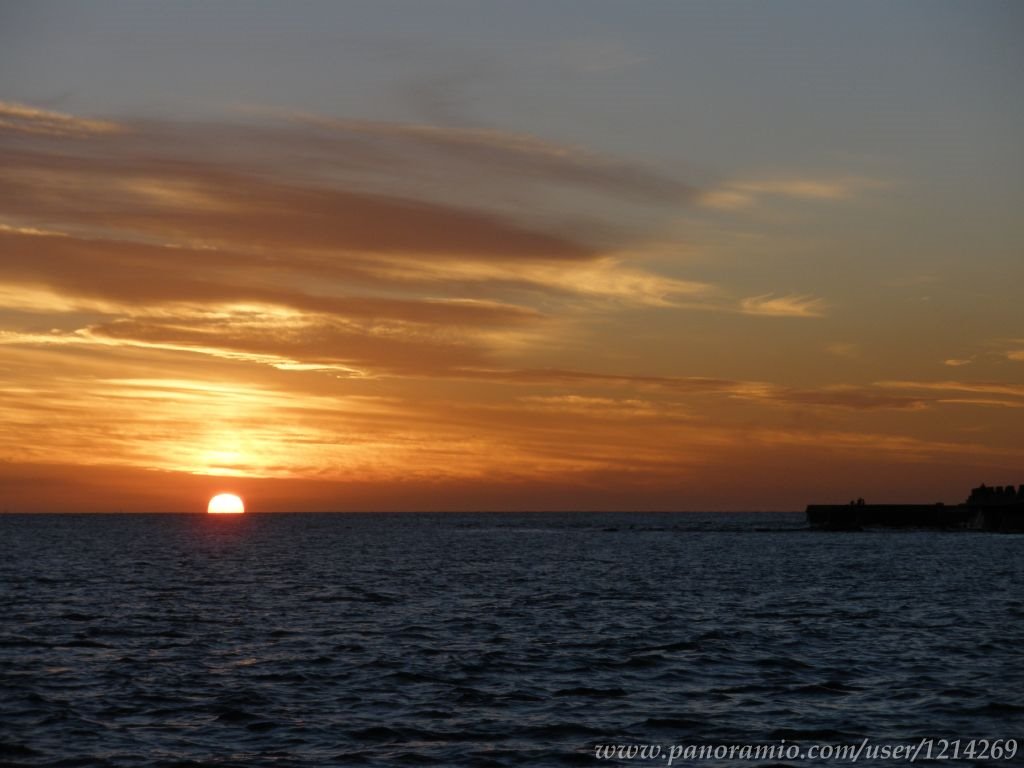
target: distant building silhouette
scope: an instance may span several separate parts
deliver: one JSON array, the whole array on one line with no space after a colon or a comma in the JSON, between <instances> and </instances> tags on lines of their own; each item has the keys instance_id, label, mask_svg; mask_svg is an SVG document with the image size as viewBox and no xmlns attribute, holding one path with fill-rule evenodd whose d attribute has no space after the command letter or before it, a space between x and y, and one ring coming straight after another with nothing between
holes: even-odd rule
<instances>
[{"instance_id":1,"label":"distant building silhouette","mask_svg":"<svg viewBox=\"0 0 1024 768\"><path fill-rule=\"evenodd\" d=\"M966 501L955 505L946 505L942 503L924 504L866 504L863 498L852 500L846 505L807 505L807 519L811 527L835 530L860 530L866 527L907 528L964 529L1024 532L1024 485L987 486L983 484L972 489Z\"/></svg>"}]
</instances>

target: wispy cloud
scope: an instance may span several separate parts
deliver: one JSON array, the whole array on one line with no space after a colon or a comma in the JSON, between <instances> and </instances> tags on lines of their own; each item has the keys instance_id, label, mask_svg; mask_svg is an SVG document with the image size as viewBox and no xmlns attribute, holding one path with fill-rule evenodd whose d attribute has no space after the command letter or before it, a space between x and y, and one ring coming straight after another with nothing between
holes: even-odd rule
<instances>
[{"instance_id":1,"label":"wispy cloud","mask_svg":"<svg viewBox=\"0 0 1024 768\"><path fill-rule=\"evenodd\" d=\"M865 191L882 188L887 184L878 180L859 177L844 176L833 178L808 178L786 177L730 181L701 192L697 200L706 207L727 210L738 210L753 206L766 199L779 198L809 202L832 202L850 199Z\"/></svg>"},{"instance_id":2,"label":"wispy cloud","mask_svg":"<svg viewBox=\"0 0 1024 768\"><path fill-rule=\"evenodd\" d=\"M824 300L810 296L793 294L778 296L771 294L765 294L744 299L740 303L741 311L746 314L785 317L822 317L825 312L825 305Z\"/></svg>"},{"instance_id":3,"label":"wispy cloud","mask_svg":"<svg viewBox=\"0 0 1024 768\"><path fill-rule=\"evenodd\" d=\"M244 266L248 284L271 276L275 285L315 275L319 281L348 280L378 292L383 288L406 290L418 280L470 280L477 283L523 281L535 287L659 303L675 292L691 293L696 284L664 278L629 263L629 250L642 235L631 222L617 222L606 212L629 198L666 213L694 197L691 185L639 165L522 135L494 131L287 115L285 120L268 124L193 125L155 121L127 123L124 134L99 133L87 149L44 131L27 141L0 145L0 212L5 217L0 234L73 234L79 241L64 250L91 251L94 263L102 260L104 247L118 251L108 259L160 270L168 255L154 248L177 247L176 259L199 266L192 283L211 282L215 272ZM12 111L72 127L77 119L20 107ZM85 121L81 125L98 131L107 124ZM570 216L557 213L566 204L577 211Z\"/></svg>"},{"instance_id":4,"label":"wispy cloud","mask_svg":"<svg viewBox=\"0 0 1024 768\"><path fill-rule=\"evenodd\" d=\"M923 392L936 393L929 398L937 403L995 406L1017 408L1024 407L1024 385L995 382L933 381L905 381L896 380L878 382L876 386L887 389L908 390L917 390ZM962 397L965 392L969 397Z\"/></svg>"},{"instance_id":5,"label":"wispy cloud","mask_svg":"<svg viewBox=\"0 0 1024 768\"><path fill-rule=\"evenodd\" d=\"M1006 360L1017 361L1024 362L1024 339L1011 339L1004 347Z\"/></svg>"},{"instance_id":6,"label":"wispy cloud","mask_svg":"<svg viewBox=\"0 0 1024 768\"><path fill-rule=\"evenodd\" d=\"M580 414L597 418L627 419L644 418L665 418L670 410L662 404L640 399L600 397L572 394L565 395L531 396L519 398L518 402L523 403L526 408L545 412L568 413ZM672 410L678 418L679 410L674 406Z\"/></svg>"},{"instance_id":7,"label":"wispy cloud","mask_svg":"<svg viewBox=\"0 0 1024 768\"><path fill-rule=\"evenodd\" d=\"M345 139L383 159L390 157L412 161L410 170L427 174L441 171L436 161L444 159L443 172L451 174L471 168L478 178L497 173L507 174L506 181L543 179L550 182L572 185L623 197L638 197L657 203L676 205L694 200L698 193L694 186L671 176L641 165L597 154L579 147L546 140L534 135L508 132L493 129L331 118L303 113L276 113L290 121L319 130L320 138Z\"/></svg>"},{"instance_id":8,"label":"wispy cloud","mask_svg":"<svg viewBox=\"0 0 1024 768\"><path fill-rule=\"evenodd\" d=\"M968 382L948 380L944 381L903 381L896 380L879 382L878 386L890 388L947 391L955 391L994 394L1001 394L1024 398L1024 385L995 382Z\"/></svg>"},{"instance_id":9,"label":"wispy cloud","mask_svg":"<svg viewBox=\"0 0 1024 768\"><path fill-rule=\"evenodd\" d=\"M113 133L122 130L122 126L112 121L88 119L42 109L19 103L0 101L0 132L5 131L46 136L71 137Z\"/></svg>"}]
</instances>

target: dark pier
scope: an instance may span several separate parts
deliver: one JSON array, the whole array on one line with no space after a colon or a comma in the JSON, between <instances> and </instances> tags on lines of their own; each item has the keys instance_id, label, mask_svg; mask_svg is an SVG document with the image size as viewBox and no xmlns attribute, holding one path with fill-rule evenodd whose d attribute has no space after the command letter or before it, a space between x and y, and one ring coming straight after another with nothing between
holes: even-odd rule
<instances>
[{"instance_id":1,"label":"dark pier","mask_svg":"<svg viewBox=\"0 0 1024 768\"><path fill-rule=\"evenodd\" d=\"M829 530L860 530L872 528L911 528L949 530L975 530L1009 532L1024 532L1024 484L1015 489L1013 485L992 487L983 485L973 489L967 500L960 504L948 505L942 503L922 504L866 504L862 498L844 505L808 505L806 512L808 524L814 528Z\"/></svg>"}]
</instances>

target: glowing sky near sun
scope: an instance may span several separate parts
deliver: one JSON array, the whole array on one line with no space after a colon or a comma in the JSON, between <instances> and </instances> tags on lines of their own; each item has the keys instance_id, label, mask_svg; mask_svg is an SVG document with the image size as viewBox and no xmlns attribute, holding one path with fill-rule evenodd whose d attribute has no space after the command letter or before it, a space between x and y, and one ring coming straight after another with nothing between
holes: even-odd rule
<instances>
[{"instance_id":1,"label":"glowing sky near sun","mask_svg":"<svg viewBox=\"0 0 1024 768\"><path fill-rule=\"evenodd\" d=\"M15 3L0 9L0 506L12 509L191 509L204 502L228 476L254 509L787 508L857 496L956 501L972 483L1018 483L1024 458L1024 218L1024 99L1020 86L1024 13L1018 3L480 3L375 1L301 4Z\"/></svg>"}]
</instances>

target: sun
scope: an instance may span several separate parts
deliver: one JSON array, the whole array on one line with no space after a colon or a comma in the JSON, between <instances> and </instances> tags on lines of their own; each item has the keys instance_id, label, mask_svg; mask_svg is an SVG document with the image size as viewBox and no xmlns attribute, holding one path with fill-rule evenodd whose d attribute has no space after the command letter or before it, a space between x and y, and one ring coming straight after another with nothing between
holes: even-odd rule
<instances>
[{"instance_id":1,"label":"sun","mask_svg":"<svg viewBox=\"0 0 1024 768\"><path fill-rule=\"evenodd\" d=\"M237 514L244 513L244 505L242 499L237 495L226 493L215 495L209 502L208 507L208 513L216 513Z\"/></svg>"}]
</instances>

